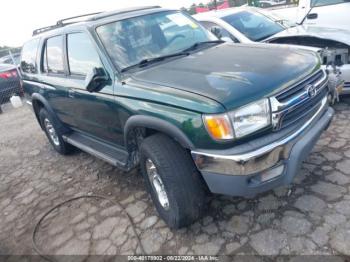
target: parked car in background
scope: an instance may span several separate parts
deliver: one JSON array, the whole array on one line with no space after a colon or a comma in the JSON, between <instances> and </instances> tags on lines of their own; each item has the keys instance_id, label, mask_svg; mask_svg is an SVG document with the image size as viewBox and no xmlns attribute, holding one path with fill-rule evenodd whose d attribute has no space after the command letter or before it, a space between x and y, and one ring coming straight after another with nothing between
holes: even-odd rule
<instances>
[{"instance_id":1,"label":"parked car in background","mask_svg":"<svg viewBox=\"0 0 350 262\"><path fill-rule=\"evenodd\" d=\"M276 6L280 5L284 5L286 4L286 0L279 1L269 0L262 0L258 2L258 7L265 8L273 7Z\"/></svg>"},{"instance_id":2,"label":"parked car in background","mask_svg":"<svg viewBox=\"0 0 350 262\"><path fill-rule=\"evenodd\" d=\"M291 182L321 134L328 127L335 111L328 106L328 77L320 67L320 60L316 53L305 50L296 49L286 53L285 48L259 44L253 45L225 43L219 40L191 17L181 12L157 7L142 7L87 16L85 20L75 24L68 19L60 20L53 26L33 31L35 36L23 45L21 67L25 92L39 123L55 150L66 155L75 146L126 171L140 166L147 188L160 215L170 227L177 228L191 224L202 215L206 208L205 193L210 192L238 196L251 196Z\"/></svg>"},{"instance_id":3,"label":"parked car in background","mask_svg":"<svg viewBox=\"0 0 350 262\"><path fill-rule=\"evenodd\" d=\"M201 24L214 33L223 40L240 43L252 43L256 42L293 45L317 51L321 56L324 67L328 65L334 65L338 67L341 72L341 77L345 83L343 87L342 93L350 93L350 31L332 28L301 25L297 25L287 20L281 19L270 12L265 10L251 7L241 7L214 11L198 14L193 17L202 23Z\"/></svg>"},{"instance_id":4,"label":"parked car in background","mask_svg":"<svg viewBox=\"0 0 350 262\"><path fill-rule=\"evenodd\" d=\"M0 64L12 64L19 65L20 61L20 53L15 53L11 55L13 56L12 57L9 55L4 56L0 58Z\"/></svg>"},{"instance_id":5,"label":"parked car in background","mask_svg":"<svg viewBox=\"0 0 350 262\"><path fill-rule=\"evenodd\" d=\"M0 64L0 104L2 104L7 101L13 95L18 95L23 96L23 91L21 87L20 80L16 66L9 64Z\"/></svg>"},{"instance_id":6,"label":"parked car in background","mask_svg":"<svg viewBox=\"0 0 350 262\"><path fill-rule=\"evenodd\" d=\"M350 30L349 13L350 15L350 4L349 0L299 0L297 6L292 6L282 7L272 6L271 10L277 15L284 18L299 24L311 25L320 26Z\"/></svg>"}]
</instances>

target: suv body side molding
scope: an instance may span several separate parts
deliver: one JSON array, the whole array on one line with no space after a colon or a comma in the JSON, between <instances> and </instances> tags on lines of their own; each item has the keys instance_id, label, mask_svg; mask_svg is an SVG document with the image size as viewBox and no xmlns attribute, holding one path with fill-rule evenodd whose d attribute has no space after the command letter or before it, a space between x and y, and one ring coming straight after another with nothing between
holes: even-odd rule
<instances>
[{"instance_id":1,"label":"suv body side molding","mask_svg":"<svg viewBox=\"0 0 350 262\"><path fill-rule=\"evenodd\" d=\"M193 149L195 148L193 144L183 132L179 128L172 124L164 120L155 117L142 115L134 115L129 118L125 124L124 131L124 137L125 145L127 145L127 139L128 134L132 129L137 127L154 129L167 135L174 139L178 142L184 147L189 149Z\"/></svg>"}]
</instances>

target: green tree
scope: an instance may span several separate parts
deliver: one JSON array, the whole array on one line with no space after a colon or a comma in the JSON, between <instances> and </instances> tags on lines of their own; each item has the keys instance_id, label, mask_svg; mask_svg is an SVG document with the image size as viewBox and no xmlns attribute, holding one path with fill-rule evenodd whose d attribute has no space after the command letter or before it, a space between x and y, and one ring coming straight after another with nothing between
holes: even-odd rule
<instances>
[{"instance_id":1,"label":"green tree","mask_svg":"<svg viewBox=\"0 0 350 262\"><path fill-rule=\"evenodd\" d=\"M191 15L196 14L196 6L197 8L196 4L192 4L188 10L188 13Z\"/></svg>"}]
</instances>

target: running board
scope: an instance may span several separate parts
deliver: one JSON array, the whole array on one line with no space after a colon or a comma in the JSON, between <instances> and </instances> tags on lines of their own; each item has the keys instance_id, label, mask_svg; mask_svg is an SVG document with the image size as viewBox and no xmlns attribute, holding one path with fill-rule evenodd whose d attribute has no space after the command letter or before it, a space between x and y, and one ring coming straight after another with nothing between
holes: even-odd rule
<instances>
[{"instance_id":1,"label":"running board","mask_svg":"<svg viewBox=\"0 0 350 262\"><path fill-rule=\"evenodd\" d=\"M75 132L68 135L63 135L63 140L68 143L96 157L109 163L114 166L125 170L129 169L127 167L128 153L121 149L117 148L85 135Z\"/></svg>"}]
</instances>

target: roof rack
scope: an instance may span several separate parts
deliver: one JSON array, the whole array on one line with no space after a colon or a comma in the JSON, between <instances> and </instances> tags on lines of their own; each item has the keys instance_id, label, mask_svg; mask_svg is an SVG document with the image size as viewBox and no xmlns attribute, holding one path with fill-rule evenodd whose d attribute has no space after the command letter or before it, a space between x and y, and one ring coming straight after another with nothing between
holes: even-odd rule
<instances>
[{"instance_id":1,"label":"roof rack","mask_svg":"<svg viewBox=\"0 0 350 262\"><path fill-rule=\"evenodd\" d=\"M37 29L33 31L33 36L37 35L44 32L48 31L68 25L79 22L84 21L93 21L111 16L119 14L122 14L135 11L148 10L146 9L162 8L159 6L144 6L142 7L130 8L124 9L108 12L103 12L91 13L83 15L75 16L59 20L55 25L53 25ZM76 19L79 18L86 17L89 16L93 16L92 18L83 20L68 22L67 21Z\"/></svg>"},{"instance_id":2,"label":"roof rack","mask_svg":"<svg viewBox=\"0 0 350 262\"><path fill-rule=\"evenodd\" d=\"M71 17L63 19L62 19L58 21L57 20L57 25L63 25L61 26L67 25L78 22L81 22L79 21L67 23L63 23L66 21L72 20L78 18L90 16L93 16L101 13L103 12L94 12L96 13L92 13L76 16Z\"/></svg>"},{"instance_id":3,"label":"roof rack","mask_svg":"<svg viewBox=\"0 0 350 262\"><path fill-rule=\"evenodd\" d=\"M108 12L104 12L96 15L89 19L87 20L92 21L93 21L108 17L121 14L138 11L146 10L150 9L161 8L161 6L156 5L154 6L148 6L134 7L117 10Z\"/></svg>"},{"instance_id":4,"label":"roof rack","mask_svg":"<svg viewBox=\"0 0 350 262\"><path fill-rule=\"evenodd\" d=\"M89 16L93 16L101 13L102 12L98 12L94 13L91 13L83 15L75 16L59 20L60 21L57 21L55 25L53 25L37 29L33 31L33 36L34 36L41 33L52 30L58 28L63 27L67 25L79 22L83 21L82 20L71 22L66 23L66 21L72 20L75 19Z\"/></svg>"}]
</instances>

